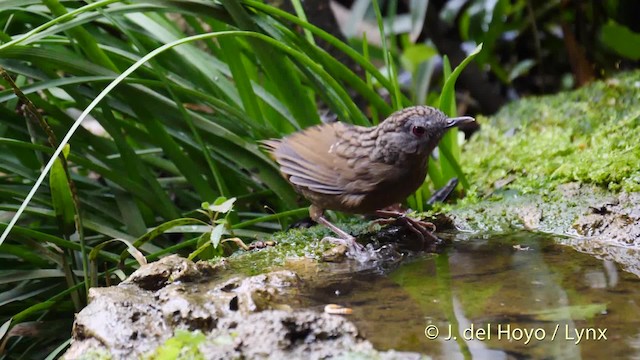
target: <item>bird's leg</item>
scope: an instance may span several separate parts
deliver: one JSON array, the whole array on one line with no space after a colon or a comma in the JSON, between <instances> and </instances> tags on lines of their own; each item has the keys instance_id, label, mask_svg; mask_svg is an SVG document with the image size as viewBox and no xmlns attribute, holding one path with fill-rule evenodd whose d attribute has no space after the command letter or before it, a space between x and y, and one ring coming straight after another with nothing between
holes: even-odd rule
<instances>
[{"instance_id":1,"label":"bird's leg","mask_svg":"<svg viewBox=\"0 0 640 360\"><path fill-rule=\"evenodd\" d=\"M323 210L313 205L309 209L311 219L314 221L327 227L331 230L343 240L355 241L354 237L338 227L332 223L324 217Z\"/></svg>"},{"instance_id":2,"label":"bird's leg","mask_svg":"<svg viewBox=\"0 0 640 360\"><path fill-rule=\"evenodd\" d=\"M323 241L327 241L346 245L350 252L355 255L364 251L364 247L358 243L357 244L356 238L346 232L335 225L325 218L323 214L323 210L313 205L311 205L309 210L311 219L320 224L324 225L340 237L338 238L330 237L326 237L321 240Z\"/></svg>"},{"instance_id":3,"label":"bird's leg","mask_svg":"<svg viewBox=\"0 0 640 360\"><path fill-rule=\"evenodd\" d=\"M424 221L407 216L408 213L394 210L379 210L375 212L378 216L389 217L397 219L405 223L410 230L418 235L423 242L428 239L432 242L436 242L439 240L432 233L437 229L433 223ZM380 219L379 223L386 223L389 221L386 219Z\"/></svg>"}]
</instances>

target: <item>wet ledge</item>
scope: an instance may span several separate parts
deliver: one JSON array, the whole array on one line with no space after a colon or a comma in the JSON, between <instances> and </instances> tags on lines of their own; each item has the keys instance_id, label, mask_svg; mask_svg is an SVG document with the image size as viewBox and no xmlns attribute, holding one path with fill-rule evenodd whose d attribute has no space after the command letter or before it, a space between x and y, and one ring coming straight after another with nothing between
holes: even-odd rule
<instances>
[{"instance_id":1,"label":"wet ledge","mask_svg":"<svg viewBox=\"0 0 640 360\"><path fill-rule=\"evenodd\" d=\"M640 268L628 253L635 253L640 244L640 141L640 72L621 73L617 78L597 82L578 90L549 96L528 98L510 104L492 118L479 118L482 128L465 146L461 158L462 166L473 185L468 197L453 206L444 206L439 210L452 217L456 228L466 232L509 232L522 229L558 235L558 241L585 252L620 263L629 271L640 275Z\"/></svg>"},{"instance_id":2,"label":"wet ledge","mask_svg":"<svg viewBox=\"0 0 640 360\"><path fill-rule=\"evenodd\" d=\"M230 276L224 263L213 266L204 262L195 263L173 255L142 267L118 286L90 289L90 304L77 315L74 325L72 345L65 355L64 359L92 358L130 359L135 358L189 358L198 359L269 358L319 358L343 357L348 358L401 359L421 359L426 358L417 353L375 350L370 342L366 340L353 323L343 316L324 313L315 309L305 309L299 295L305 288L305 281L293 271L285 270L252 276Z\"/></svg>"}]
</instances>

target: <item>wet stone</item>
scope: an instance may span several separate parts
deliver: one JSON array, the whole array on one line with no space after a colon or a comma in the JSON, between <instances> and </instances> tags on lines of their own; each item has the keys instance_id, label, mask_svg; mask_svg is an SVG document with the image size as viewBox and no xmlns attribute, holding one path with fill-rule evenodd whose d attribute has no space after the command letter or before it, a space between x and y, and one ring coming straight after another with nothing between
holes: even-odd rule
<instances>
[{"instance_id":1,"label":"wet stone","mask_svg":"<svg viewBox=\"0 0 640 360\"><path fill-rule=\"evenodd\" d=\"M624 194L610 201L604 201L591 205L587 212L576 219L573 225L578 234L584 236L606 238L615 243L632 245L640 241L640 193Z\"/></svg>"},{"instance_id":2,"label":"wet stone","mask_svg":"<svg viewBox=\"0 0 640 360\"><path fill-rule=\"evenodd\" d=\"M359 332L355 325L346 318L313 310L292 310L292 306L302 290L303 282L295 272L287 270L274 271L250 277L229 277L203 263L197 264L174 255L144 266L119 285L105 288L91 288L90 293L90 304L77 315L73 330L73 343L63 358L74 359L106 353L113 359L126 359L160 355L165 347L178 337L184 337L185 331L192 335L190 339L203 339L192 349L206 359L249 358L325 358L350 354L387 359L420 359L420 354L389 351L379 353Z\"/></svg>"},{"instance_id":3,"label":"wet stone","mask_svg":"<svg viewBox=\"0 0 640 360\"><path fill-rule=\"evenodd\" d=\"M160 261L155 262L141 268L132 274L123 284L134 284L145 290L157 290L172 282L189 281L194 281L210 275L214 273L214 267L204 262L195 263L191 262L186 262L181 258L177 256L169 256Z\"/></svg>"}]
</instances>

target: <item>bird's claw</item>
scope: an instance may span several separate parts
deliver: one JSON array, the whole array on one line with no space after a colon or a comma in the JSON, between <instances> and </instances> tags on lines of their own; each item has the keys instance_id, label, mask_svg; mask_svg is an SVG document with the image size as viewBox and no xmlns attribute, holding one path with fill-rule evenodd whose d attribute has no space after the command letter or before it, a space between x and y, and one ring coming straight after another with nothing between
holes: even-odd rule
<instances>
[{"instance_id":1,"label":"bird's claw","mask_svg":"<svg viewBox=\"0 0 640 360\"><path fill-rule=\"evenodd\" d=\"M436 231L436 227L432 222L425 221L408 216L406 212L402 212L390 210L380 210L376 213L381 216L392 217L390 218L377 219L373 222L380 224L388 224L392 222L399 221L403 222L408 228L420 238L423 243L428 240L431 242L439 242L438 238L432 234Z\"/></svg>"},{"instance_id":2,"label":"bird's claw","mask_svg":"<svg viewBox=\"0 0 640 360\"><path fill-rule=\"evenodd\" d=\"M331 237L325 237L320 241L335 244L339 247L343 247L346 248L346 254L348 258L356 260L362 263L378 259L377 254L367 250L364 246L357 242L354 237L347 239Z\"/></svg>"},{"instance_id":3,"label":"bird's claw","mask_svg":"<svg viewBox=\"0 0 640 360\"><path fill-rule=\"evenodd\" d=\"M433 223L424 221L417 219L412 218L405 215L397 219L403 221L411 231L415 233L421 240L424 244L428 239L430 243L431 242L438 242L438 240L433 233L437 229Z\"/></svg>"},{"instance_id":4,"label":"bird's claw","mask_svg":"<svg viewBox=\"0 0 640 360\"><path fill-rule=\"evenodd\" d=\"M358 243L354 237L346 239L326 236L320 241L327 242L338 245L342 245L346 247L349 252L354 252L365 251L364 246Z\"/></svg>"}]
</instances>

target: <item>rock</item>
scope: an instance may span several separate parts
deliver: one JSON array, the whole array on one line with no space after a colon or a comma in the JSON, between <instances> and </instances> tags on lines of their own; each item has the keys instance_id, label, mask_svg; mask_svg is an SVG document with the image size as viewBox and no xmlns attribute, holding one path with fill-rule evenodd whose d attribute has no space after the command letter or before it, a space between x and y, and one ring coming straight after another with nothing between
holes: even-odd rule
<instances>
[{"instance_id":1,"label":"rock","mask_svg":"<svg viewBox=\"0 0 640 360\"><path fill-rule=\"evenodd\" d=\"M162 261L155 262L141 268L132 274L123 284L135 284L141 288L147 290L156 290L161 288L172 282L187 281L193 281L204 276L212 274L214 270L212 266L204 262L200 262L196 264L192 262L186 262L178 256L174 255L163 258Z\"/></svg>"},{"instance_id":2,"label":"rock","mask_svg":"<svg viewBox=\"0 0 640 360\"><path fill-rule=\"evenodd\" d=\"M213 358L272 358L276 359L297 358L323 359L353 351L360 352L369 352L373 349L370 343L361 338L355 326L344 318L310 311L298 311L294 312L273 310L249 314L244 320L233 317L225 318L217 329L210 333L208 341L200 347L202 353ZM233 332L232 342L220 346L216 340L223 339L229 336Z\"/></svg>"},{"instance_id":3,"label":"rock","mask_svg":"<svg viewBox=\"0 0 640 360\"><path fill-rule=\"evenodd\" d=\"M539 228L540 224L543 219L543 210L533 205L526 205L516 210L516 211L525 229L530 230L535 230Z\"/></svg>"},{"instance_id":4,"label":"rock","mask_svg":"<svg viewBox=\"0 0 640 360\"><path fill-rule=\"evenodd\" d=\"M296 273L288 270L275 271L250 277L227 277L216 268L204 263L197 263L172 255L142 267L117 286L89 289L90 303L76 316L70 349L64 355L65 360L99 356L120 359L140 358L146 356L161 356L174 357L180 354L208 359L249 358L267 359L302 358L316 359L352 355L366 358L397 359L422 358L420 354L396 352L378 352L361 335L355 325L343 317L309 310L291 310L292 299L302 286L302 281Z\"/></svg>"},{"instance_id":5,"label":"rock","mask_svg":"<svg viewBox=\"0 0 640 360\"><path fill-rule=\"evenodd\" d=\"M586 213L577 218L573 225L573 227L580 236L605 238L614 243L630 245L637 245L640 241L640 193L627 194L623 193L612 201L596 203L590 207Z\"/></svg>"}]
</instances>

